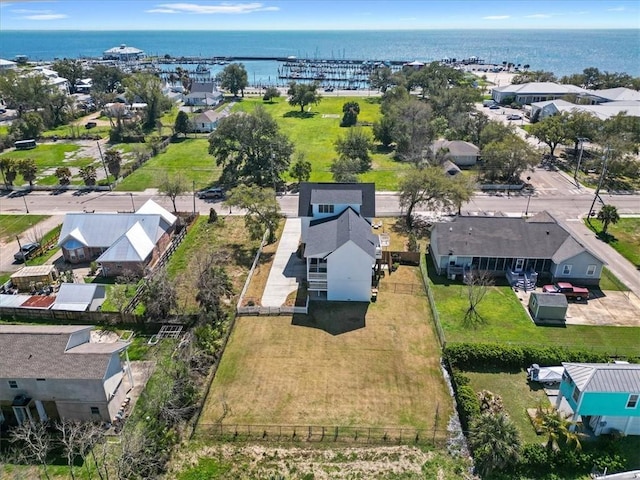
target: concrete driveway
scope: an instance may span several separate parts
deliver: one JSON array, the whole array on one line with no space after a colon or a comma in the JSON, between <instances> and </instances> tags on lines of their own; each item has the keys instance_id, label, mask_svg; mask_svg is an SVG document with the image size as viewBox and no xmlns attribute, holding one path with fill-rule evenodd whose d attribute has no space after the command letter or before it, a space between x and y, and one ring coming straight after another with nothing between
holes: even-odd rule
<instances>
[{"instance_id":1,"label":"concrete driveway","mask_svg":"<svg viewBox=\"0 0 640 480\"><path fill-rule=\"evenodd\" d=\"M593 297L593 292L588 302L570 302L568 307L566 320L566 324L583 325L631 326L640 326L640 299L633 292L605 291L602 296Z\"/></svg>"},{"instance_id":2,"label":"concrete driveway","mask_svg":"<svg viewBox=\"0 0 640 480\"><path fill-rule=\"evenodd\" d=\"M301 233L301 222L300 218L287 218L274 260L267 281L261 302L262 306L267 307L279 307L284 304L288 295L297 290L299 282L305 279L306 275L306 266L305 262L296 256Z\"/></svg>"}]
</instances>

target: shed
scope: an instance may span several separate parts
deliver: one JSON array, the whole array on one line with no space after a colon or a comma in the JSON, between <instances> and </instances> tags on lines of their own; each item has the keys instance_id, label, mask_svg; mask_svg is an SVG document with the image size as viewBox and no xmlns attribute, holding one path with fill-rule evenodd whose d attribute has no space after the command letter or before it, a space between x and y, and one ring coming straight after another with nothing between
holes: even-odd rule
<instances>
[{"instance_id":1,"label":"shed","mask_svg":"<svg viewBox=\"0 0 640 480\"><path fill-rule=\"evenodd\" d=\"M10 279L15 287L22 291L30 291L34 287L38 286L37 284L41 284L40 286L44 286L52 284L58 277L58 273L54 265L41 265L37 266L25 266L17 272L11 275Z\"/></svg>"},{"instance_id":2,"label":"shed","mask_svg":"<svg viewBox=\"0 0 640 480\"><path fill-rule=\"evenodd\" d=\"M98 311L105 299L105 286L100 284L90 284L62 283L56 297L55 302L51 308L54 310L79 311Z\"/></svg>"},{"instance_id":3,"label":"shed","mask_svg":"<svg viewBox=\"0 0 640 480\"><path fill-rule=\"evenodd\" d=\"M564 294L532 292L530 296L528 307L534 320L558 320L565 321L568 303Z\"/></svg>"}]
</instances>

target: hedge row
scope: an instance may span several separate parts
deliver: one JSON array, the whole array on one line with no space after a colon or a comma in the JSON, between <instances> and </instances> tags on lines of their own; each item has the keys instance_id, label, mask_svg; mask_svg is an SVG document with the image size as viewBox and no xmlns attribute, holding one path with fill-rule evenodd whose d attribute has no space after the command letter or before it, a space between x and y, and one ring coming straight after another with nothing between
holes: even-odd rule
<instances>
[{"instance_id":1,"label":"hedge row","mask_svg":"<svg viewBox=\"0 0 640 480\"><path fill-rule=\"evenodd\" d=\"M480 403L476 394L472 387L468 385L462 385L457 388L457 396L456 394L457 407L461 425L464 431L468 431L471 421L476 417L480 415Z\"/></svg>"},{"instance_id":2,"label":"hedge row","mask_svg":"<svg viewBox=\"0 0 640 480\"><path fill-rule=\"evenodd\" d=\"M608 355L592 351L551 346L546 347L532 346L519 346L496 344L451 343L446 345L443 354L445 359L451 366L466 370L483 369L489 367L493 367L501 369L522 369L536 363L542 366L559 365L563 362L598 363L607 363L610 359Z\"/></svg>"}]
</instances>

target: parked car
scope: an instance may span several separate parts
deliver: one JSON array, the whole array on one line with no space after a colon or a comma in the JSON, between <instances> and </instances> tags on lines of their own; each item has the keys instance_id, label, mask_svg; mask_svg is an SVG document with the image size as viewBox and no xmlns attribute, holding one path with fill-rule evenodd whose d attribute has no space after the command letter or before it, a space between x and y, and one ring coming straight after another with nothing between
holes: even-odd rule
<instances>
[{"instance_id":1,"label":"parked car","mask_svg":"<svg viewBox=\"0 0 640 480\"><path fill-rule=\"evenodd\" d=\"M97 122L93 121L90 121L86 123L85 126L86 129L91 129L96 127L97 126Z\"/></svg>"},{"instance_id":2,"label":"parked car","mask_svg":"<svg viewBox=\"0 0 640 480\"><path fill-rule=\"evenodd\" d=\"M507 116L507 120L520 120L522 119L521 115L515 114L511 114Z\"/></svg>"},{"instance_id":3,"label":"parked car","mask_svg":"<svg viewBox=\"0 0 640 480\"><path fill-rule=\"evenodd\" d=\"M23 245L19 251L14 254L14 258L16 261L23 262L31 257L40 246L39 242L34 242L32 243L28 243Z\"/></svg>"},{"instance_id":4,"label":"parked car","mask_svg":"<svg viewBox=\"0 0 640 480\"><path fill-rule=\"evenodd\" d=\"M213 187L201 191L197 193L198 198L205 199L220 199L225 197L225 192L223 188L217 187Z\"/></svg>"},{"instance_id":5,"label":"parked car","mask_svg":"<svg viewBox=\"0 0 640 480\"><path fill-rule=\"evenodd\" d=\"M560 293L565 295L568 299L572 299L578 301L589 298L589 291L587 288L574 286L568 282L558 282L551 285L545 285L543 288L543 292L548 293Z\"/></svg>"},{"instance_id":6,"label":"parked car","mask_svg":"<svg viewBox=\"0 0 640 480\"><path fill-rule=\"evenodd\" d=\"M502 108L497 104L493 104L489 106L489 109L494 110Z\"/></svg>"}]
</instances>

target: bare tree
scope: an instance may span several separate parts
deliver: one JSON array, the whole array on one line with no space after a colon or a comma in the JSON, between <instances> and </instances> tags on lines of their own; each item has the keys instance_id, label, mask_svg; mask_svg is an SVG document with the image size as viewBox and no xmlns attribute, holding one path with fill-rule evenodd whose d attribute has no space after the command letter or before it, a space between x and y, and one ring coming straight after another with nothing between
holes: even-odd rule
<instances>
[{"instance_id":1,"label":"bare tree","mask_svg":"<svg viewBox=\"0 0 640 480\"><path fill-rule=\"evenodd\" d=\"M44 475L46 479L50 480L48 469L47 458L53 447L53 441L46 422L37 422L25 421L20 425L12 429L10 435L10 442L18 447L18 456L28 463L37 463L42 466Z\"/></svg>"},{"instance_id":2,"label":"bare tree","mask_svg":"<svg viewBox=\"0 0 640 480\"><path fill-rule=\"evenodd\" d=\"M63 419L54 425L60 434L59 441L63 448L64 453L66 457L70 475L73 480L75 480L74 464L76 457L80 457L84 460L87 452L84 447L86 438L84 433L86 429L85 424L75 420Z\"/></svg>"},{"instance_id":3,"label":"bare tree","mask_svg":"<svg viewBox=\"0 0 640 480\"><path fill-rule=\"evenodd\" d=\"M174 311L178 305L177 300L177 293L175 283L169 278L165 268L163 267L156 270L153 275L147 282L145 291L143 295L143 299L145 306L145 314L152 319L163 321Z\"/></svg>"},{"instance_id":4,"label":"bare tree","mask_svg":"<svg viewBox=\"0 0 640 480\"><path fill-rule=\"evenodd\" d=\"M120 437L121 441L113 455L108 457L110 464L111 470L115 472L118 480L127 480L139 478L157 478L159 473L163 470L165 464L168 459L167 451L159 451L154 444L155 439L140 423L123 430Z\"/></svg>"},{"instance_id":5,"label":"bare tree","mask_svg":"<svg viewBox=\"0 0 640 480\"><path fill-rule=\"evenodd\" d=\"M213 321L217 322L224 317L222 305L223 300L230 297L233 293L231 281L224 267L228 262L228 256L218 253L211 253L200 260L198 265L197 288L196 300L198 301L203 312L211 316Z\"/></svg>"},{"instance_id":6,"label":"bare tree","mask_svg":"<svg viewBox=\"0 0 640 480\"><path fill-rule=\"evenodd\" d=\"M481 323L485 323L485 321L480 315L477 310L478 305L482 302L490 287L494 283L492 275L486 271L471 271L465 274L465 282L467 286L467 297L469 302L469 306L464 316L463 323L467 326L474 327Z\"/></svg>"},{"instance_id":7,"label":"bare tree","mask_svg":"<svg viewBox=\"0 0 640 480\"><path fill-rule=\"evenodd\" d=\"M162 194L167 196L171 200L173 207L173 211L176 212L177 210L176 203L176 198L181 195L187 190L187 186L184 178L180 175L173 176L169 177L167 174L160 183L158 190Z\"/></svg>"}]
</instances>

